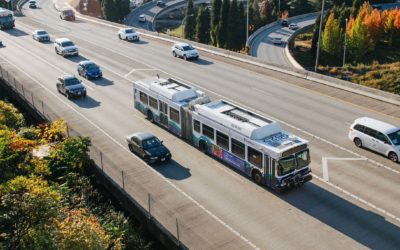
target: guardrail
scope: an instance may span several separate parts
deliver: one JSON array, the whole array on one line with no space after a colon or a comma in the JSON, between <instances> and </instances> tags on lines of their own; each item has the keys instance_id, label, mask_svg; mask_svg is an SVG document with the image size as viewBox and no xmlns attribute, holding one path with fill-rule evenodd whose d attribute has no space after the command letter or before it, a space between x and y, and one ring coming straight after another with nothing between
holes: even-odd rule
<instances>
[{"instance_id":1,"label":"guardrail","mask_svg":"<svg viewBox=\"0 0 400 250\"><path fill-rule=\"evenodd\" d=\"M256 30L253 34L249 36L248 40L246 42L246 46L250 47L250 52L254 41L257 37L258 36L266 30L271 28L275 26L276 25L280 25L279 20L278 20L274 22L266 25ZM290 17L286 20L289 22L292 22L298 19L300 19L311 16L316 15L321 12L312 12L314 13L309 13L292 17Z\"/></svg>"}]
</instances>

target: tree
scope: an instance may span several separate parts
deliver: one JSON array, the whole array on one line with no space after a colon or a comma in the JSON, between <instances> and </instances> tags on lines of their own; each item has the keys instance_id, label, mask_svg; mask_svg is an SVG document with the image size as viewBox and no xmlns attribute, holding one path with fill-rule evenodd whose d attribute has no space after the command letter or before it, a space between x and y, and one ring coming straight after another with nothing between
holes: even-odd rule
<instances>
[{"instance_id":1,"label":"tree","mask_svg":"<svg viewBox=\"0 0 400 250\"><path fill-rule=\"evenodd\" d=\"M356 17L361 6L364 1L362 0L354 0L352 5L351 12L351 16Z\"/></svg>"},{"instance_id":2,"label":"tree","mask_svg":"<svg viewBox=\"0 0 400 250\"><path fill-rule=\"evenodd\" d=\"M37 177L26 177L20 176L7 182L0 190L0 231L3 232L0 236L5 243L6 241L7 248L12 249L19 248L21 243L31 230L39 231L52 223L52 220L58 215L58 204L60 200L60 195L48 185L47 181Z\"/></svg>"},{"instance_id":3,"label":"tree","mask_svg":"<svg viewBox=\"0 0 400 250\"><path fill-rule=\"evenodd\" d=\"M390 46L394 45L393 44L394 36L394 24L395 18L394 13L393 11L389 11L389 12L386 19L384 26L384 30L388 40Z\"/></svg>"},{"instance_id":4,"label":"tree","mask_svg":"<svg viewBox=\"0 0 400 250\"><path fill-rule=\"evenodd\" d=\"M374 44L368 31L363 21L362 15L358 15L354 22L352 24L350 30L349 28L347 43L348 50L351 56L352 55L356 60L360 60L367 52L374 50Z\"/></svg>"},{"instance_id":5,"label":"tree","mask_svg":"<svg viewBox=\"0 0 400 250\"><path fill-rule=\"evenodd\" d=\"M244 8L243 1L239 1L238 8L238 16L239 22L238 20L239 26L238 30L239 32L239 36L240 46L242 49L245 45L247 41L246 40L246 14Z\"/></svg>"},{"instance_id":6,"label":"tree","mask_svg":"<svg viewBox=\"0 0 400 250\"><path fill-rule=\"evenodd\" d=\"M216 46L218 45L217 40L217 31L219 23L220 15L221 11L221 7L222 3L221 0L214 0L212 5L211 18L211 32L210 30L211 41L214 46Z\"/></svg>"},{"instance_id":7,"label":"tree","mask_svg":"<svg viewBox=\"0 0 400 250\"><path fill-rule=\"evenodd\" d=\"M118 8L115 3L114 0L102 0L102 8L103 16L108 20L114 22L118 21L119 17Z\"/></svg>"},{"instance_id":8,"label":"tree","mask_svg":"<svg viewBox=\"0 0 400 250\"><path fill-rule=\"evenodd\" d=\"M195 36L195 28L196 24L195 19L196 21L195 14L193 0L188 0L188 2L186 8L185 17L184 34L184 38L191 40L194 40Z\"/></svg>"},{"instance_id":9,"label":"tree","mask_svg":"<svg viewBox=\"0 0 400 250\"><path fill-rule=\"evenodd\" d=\"M334 13L331 13L329 16L322 35L322 50L332 56L337 56L339 55L341 51L342 45L341 41L343 41L343 31L340 27L339 22L335 17Z\"/></svg>"},{"instance_id":10,"label":"tree","mask_svg":"<svg viewBox=\"0 0 400 250\"><path fill-rule=\"evenodd\" d=\"M196 33L195 35L196 41L201 43L208 44L210 41L210 13L208 9L204 7L200 7L196 18Z\"/></svg>"},{"instance_id":11,"label":"tree","mask_svg":"<svg viewBox=\"0 0 400 250\"><path fill-rule=\"evenodd\" d=\"M57 231L56 233L57 237L57 241L60 249L82 249L95 250L108 249L110 242L109 236L107 235L95 216L89 214L88 210L82 209L75 210L69 211L65 219L61 221L55 221Z\"/></svg>"},{"instance_id":12,"label":"tree","mask_svg":"<svg viewBox=\"0 0 400 250\"><path fill-rule=\"evenodd\" d=\"M371 37L375 44L381 40L383 33L383 25L380 13L380 11L376 9L373 9L373 11L364 17L364 23Z\"/></svg>"},{"instance_id":13,"label":"tree","mask_svg":"<svg viewBox=\"0 0 400 250\"><path fill-rule=\"evenodd\" d=\"M18 129L25 125L25 121L23 116L13 105L3 101L0 101L0 128L7 128Z\"/></svg>"},{"instance_id":14,"label":"tree","mask_svg":"<svg viewBox=\"0 0 400 250\"><path fill-rule=\"evenodd\" d=\"M240 25L239 21L240 23L238 12L238 7L237 2L236 0L232 0L230 4L228 20L227 33L226 48L228 49L237 51L240 50L240 37L238 34L238 28Z\"/></svg>"},{"instance_id":15,"label":"tree","mask_svg":"<svg viewBox=\"0 0 400 250\"><path fill-rule=\"evenodd\" d=\"M273 8L269 0L263 0L260 7L260 10L259 14L261 18L264 25L273 22L274 19L273 14Z\"/></svg>"},{"instance_id":16,"label":"tree","mask_svg":"<svg viewBox=\"0 0 400 250\"><path fill-rule=\"evenodd\" d=\"M221 10L220 18L218 27L217 38L218 47L225 48L226 48L227 43L227 39L229 16L230 0L223 0Z\"/></svg>"}]
</instances>

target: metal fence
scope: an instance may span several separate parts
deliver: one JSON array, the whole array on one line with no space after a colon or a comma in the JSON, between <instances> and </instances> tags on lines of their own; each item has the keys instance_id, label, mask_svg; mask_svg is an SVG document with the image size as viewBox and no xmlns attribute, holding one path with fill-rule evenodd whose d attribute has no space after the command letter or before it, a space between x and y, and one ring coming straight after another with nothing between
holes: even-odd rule
<instances>
[{"instance_id":1,"label":"metal fence","mask_svg":"<svg viewBox=\"0 0 400 250\"><path fill-rule=\"evenodd\" d=\"M135 176L134 165L130 171L124 170L113 162L113 157L106 152L102 152L96 145L91 145L90 150L90 157L96 164L97 170L102 173L101 177L103 181L107 180L112 183L114 187L118 189L124 194L124 198L128 199L147 217L149 222L153 223L157 226L174 242L182 249L187 247L180 243L184 242L192 248L206 249L210 248L208 241L195 233L192 229L183 222L175 212L168 209L168 201L164 200L162 194L153 194L143 187L139 181L142 176ZM33 92L26 81L21 81L15 78L12 73L0 65L0 76L5 84L25 102L32 109L46 121L49 122L61 119L56 110L47 103L45 96L40 94L41 90ZM68 136L84 136L70 124L66 121ZM137 166L141 163L137 162Z\"/></svg>"}]
</instances>

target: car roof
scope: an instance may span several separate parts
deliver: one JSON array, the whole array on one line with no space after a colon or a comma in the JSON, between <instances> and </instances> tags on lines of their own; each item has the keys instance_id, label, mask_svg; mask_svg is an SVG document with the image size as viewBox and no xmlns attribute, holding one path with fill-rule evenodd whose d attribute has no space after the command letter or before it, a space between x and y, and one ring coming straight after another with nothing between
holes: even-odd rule
<instances>
[{"instance_id":1,"label":"car roof","mask_svg":"<svg viewBox=\"0 0 400 250\"><path fill-rule=\"evenodd\" d=\"M155 137L154 135L148 132L135 132L137 133L133 133L128 136L130 138L132 138L134 136L141 140L144 140Z\"/></svg>"},{"instance_id":2,"label":"car roof","mask_svg":"<svg viewBox=\"0 0 400 250\"><path fill-rule=\"evenodd\" d=\"M143 17L146 16L144 15L146 14L142 14L138 16Z\"/></svg>"},{"instance_id":3,"label":"car roof","mask_svg":"<svg viewBox=\"0 0 400 250\"><path fill-rule=\"evenodd\" d=\"M186 43L177 43L174 45L185 46L192 46L190 44Z\"/></svg>"},{"instance_id":4,"label":"car roof","mask_svg":"<svg viewBox=\"0 0 400 250\"><path fill-rule=\"evenodd\" d=\"M63 42L72 41L70 39L66 38L59 38L55 39L55 41L59 42Z\"/></svg>"},{"instance_id":5,"label":"car roof","mask_svg":"<svg viewBox=\"0 0 400 250\"><path fill-rule=\"evenodd\" d=\"M400 128L382 121L367 117L362 117L357 119L356 118L355 123L358 124L363 125L376 130L383 133L390 133L395 131L399 129Z\"/></svg>"},{"instance_id":6,"label":"car roof","mask_svg":"<svg viewBox=\"0 0 400 250\"><path fill-rule=\"evenodd\" d=\"M63 78L65 80L75 78L77 77L73 75L64 75L60 78Z\"/></svg>"},{"instance_id":7,"label":"car roof","mask_svg":"<svg viewBox=\"0 0 400 250\"><path fill-rule=\"evenodd\" d=\"M79 63L80 65L95 64L93 61L87 60L83 60L85 61L80 61Z\"/></svg>"},{"instance_id":8,"label":"car roof","mask_svg":"<svg viewBox=\"0 0 400 250\"><path fill-rule=\"evenodd\" d=\"M44 31L44 32L48 33L44 30L40 29L38 29L34 30L35 33Z\"/></svg>"}]
</instances>

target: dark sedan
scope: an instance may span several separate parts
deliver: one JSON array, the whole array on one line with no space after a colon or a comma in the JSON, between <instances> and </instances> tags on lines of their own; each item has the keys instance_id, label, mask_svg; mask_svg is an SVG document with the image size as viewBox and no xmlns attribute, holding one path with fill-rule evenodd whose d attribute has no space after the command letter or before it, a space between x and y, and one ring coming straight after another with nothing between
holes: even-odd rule
<instances>
[{"instance_id":1,"label":"dark sedan","mask_svg":"<svg viewBox=\"0 0 400 250\"><path fill-rule=\"evenodd\" d=\"M99 66L94 63L94 62L87 60L83 61L81 61L78 65L78 66L77 70L79 75L84 77L88 79L97 78L102 78L102 72Z\"/></svg>"},{"instance_id":2,"label":"dark sedan","mask_svg":"<svg viewBox=\"0 0 400 250\"><path fill-rule=\"evenodd\" d=\"M87 94L85 86L83 85L79 79L72 75L64 75L66 76L59 77L57 80L57 84L56 84L58 92L65 95L68 99L75 97L81 96L82 97L86 97Z\"/></svg>"},{"instance_id":3,"label":"dark sedan","mask_svg":"<svg viewBox=\"0 0 400 250\"><path fill-rule=\"evenodd\" d=\"M161 141L156 137L150 133L144 132L137 132L139 133L134 133L130 135L126 138L130 151L136 154L142 158L148 163L163 162L171 160L171 154L169 150L164 146L162 141Z\"/></svg>"}]
</instances>

